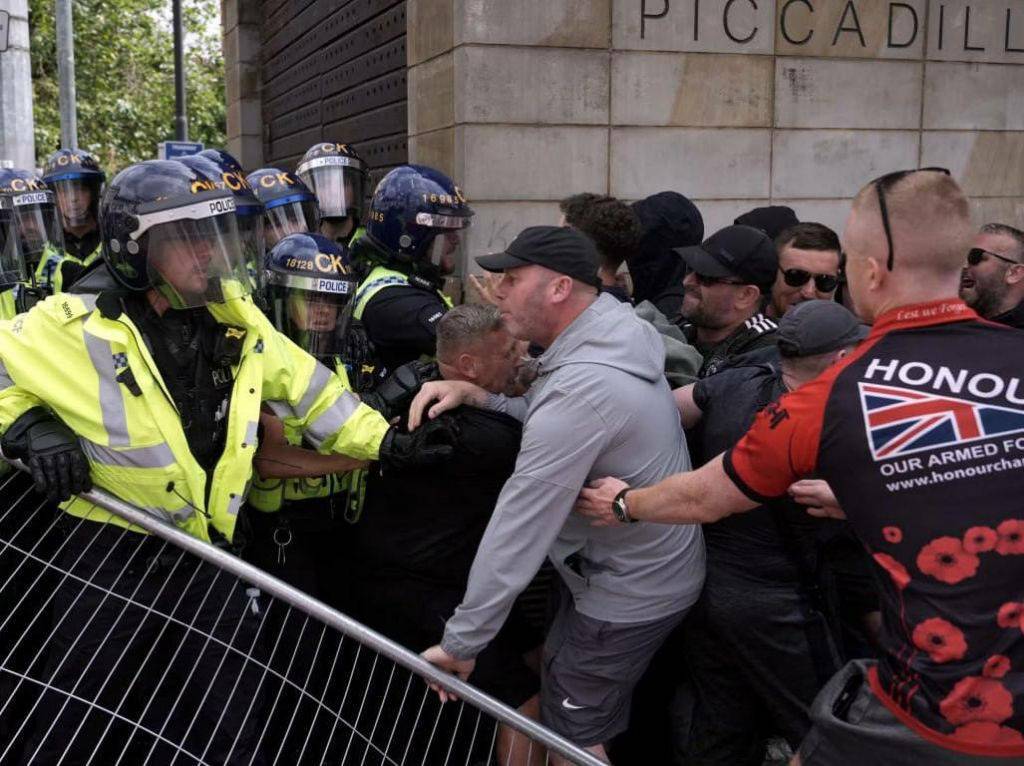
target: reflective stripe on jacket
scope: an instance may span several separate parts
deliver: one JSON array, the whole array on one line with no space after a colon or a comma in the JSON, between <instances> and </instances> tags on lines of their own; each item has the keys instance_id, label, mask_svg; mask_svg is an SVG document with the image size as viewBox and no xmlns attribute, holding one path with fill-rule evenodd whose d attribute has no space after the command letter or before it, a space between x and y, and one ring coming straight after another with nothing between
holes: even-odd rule
<instances>
[{"instance_id":1,"label":"reflective stripe on jacket","mask_svg":"<svg viewBox=\"0 0 1024 766\"><path fill-rule=\"evenodd\" d=\"M232 368L234 378L224 451L209 479L191 454L173 401L137 328L125 313L111 320L96 310L96 296L63 294L48 298L24 314L0 325L0 433L31 406L46 405L79 436L90 463L92 482L125 501L172 522L200 539L209 541L209 524L230 540L251 477L261 402L272 402L324 452L338 452L362 459L376 459L381 441L389 426L384 419L343 387L340 379L278 332L248 298L208 306L217 321L246 329L239 363ZM125 526L126 522L76 497L63 506L70 514Z\"/></svg>"},{"instance_id":2,"label":"reflective stripe on jacket","mask_svg":"<svg viewBox=\"0 0 1024 766\"><path fill-rule=\"evenodd\" d=\"M353 316L357 321L361 321L365 309L370 300L383 289L395 286L411 286L407 276L401 272L381 266L375 266L360 285L356 293ZM438 289L437 294L449 309L453 306L452 300Z\"/></svg>"}]
</instances>

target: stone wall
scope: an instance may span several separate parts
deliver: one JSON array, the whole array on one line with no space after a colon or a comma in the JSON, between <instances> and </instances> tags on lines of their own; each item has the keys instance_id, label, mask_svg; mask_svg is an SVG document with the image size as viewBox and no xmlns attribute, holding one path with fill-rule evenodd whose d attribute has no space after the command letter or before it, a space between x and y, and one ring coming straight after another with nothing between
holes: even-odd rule
<instances>
[{"instance_id":1,"label":"stone wall","mask_svg":"<svg viewBox=\"0 0 1024 766\"><path fill-rule=\"evenodd\" d=\"M460 181L478 214L470 236L472 253L502 248L524 224L558 222L557 200L577 191L607 192L629 201L665 189L675 189L698 201L709 233L753 206L772 203L793 205L800 217L841 227L851 195L869 179L889 170L934 165L948 167L972 196L977 219L1024 223L1024 2L1018 0L476 0L408 0L409 159L442 167Z\"/></svg>"}]
</instances>

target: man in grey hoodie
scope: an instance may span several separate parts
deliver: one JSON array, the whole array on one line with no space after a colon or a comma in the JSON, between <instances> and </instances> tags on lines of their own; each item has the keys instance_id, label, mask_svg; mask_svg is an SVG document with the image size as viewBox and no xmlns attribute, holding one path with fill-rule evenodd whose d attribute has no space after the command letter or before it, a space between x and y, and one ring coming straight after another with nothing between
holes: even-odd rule
<instances>
[{"instance_id":1,"label":"man in grey hoodie","mask_svg":"<svg viewBox=\"0 0 1024 766\"><path fill-rule=\"evenodd\" d=\"M524 230L504 252L478 258L481 267L503 274L496 291L505 325L517 337L547 348L539 360L539 377L525 397L512 398L491 394L465 382L425 383L410 412L410 427L465 402L510 414L524 421L523 440L514 473L504 486L474 561L464 599L447 623L441 644L424 652L425 658L466 678L476 656L498 632L518 593L526 587L547 554L562 577L562 603L545 644L541 707L544 724L605 759L605 743L627 727L631 692L657 649L699 596L704 576L704 545L698 526L637 525L602 529L571 513L577 495L588 481L607 474L628 476L632 485L648 485L691 466L675 403L664 377L664 347L656 330L611 296L598 294L598 256L592 242L575 230L557 227L534 227Z\"/></svg>"}]
</instances>

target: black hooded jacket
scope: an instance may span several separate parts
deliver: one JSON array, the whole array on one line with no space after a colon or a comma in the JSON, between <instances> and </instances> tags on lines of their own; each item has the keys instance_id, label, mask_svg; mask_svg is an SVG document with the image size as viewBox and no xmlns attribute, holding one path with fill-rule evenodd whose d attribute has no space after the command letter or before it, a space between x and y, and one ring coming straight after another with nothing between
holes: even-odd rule
<instances>
[{"instance_id":1,"label":"black hooded jacket","mask_svg":"<svg viewBox=\"0 0 1024 766\"><path fill-rule=\"evenodd\" d=\"M670 319L678 314L683 295L682 281L685 275L685 265L674 249L699 244L703 240L704 228L702 216L697 208L688 198L676 192L664 191L633 203L632 208L642 224L643 232L638 252L626 260L632 280L634 302L638 304L646 300L651 302Z\"/></svg>"}]
</instances>

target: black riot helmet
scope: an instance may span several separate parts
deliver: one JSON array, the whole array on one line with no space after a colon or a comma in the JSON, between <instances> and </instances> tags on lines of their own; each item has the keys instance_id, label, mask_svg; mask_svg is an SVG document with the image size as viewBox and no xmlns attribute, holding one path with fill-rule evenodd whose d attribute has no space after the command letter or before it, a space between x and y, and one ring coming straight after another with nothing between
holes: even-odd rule
<instances>
[{"instance_id":1,"label":"black riot helmet","mask_svg":"<svg viewBox=\"0 0 1024 766\"><path fill-rule=\"evenodd\" d=\"M214 180L178 161L150 160L127 167L116 175L107 186L100 205L103 256L112 274L127 289L140 291L154 288L168 299L173 308L189 308L222 302L249 294L251 286L235 217L235 200L230 190L220 188Z\"/></svg>"},{"instance_id":2,"label":"black riot helmet","mask_svg":"<svg viewBox=\"0 0 1024 766\"><path fill-rule=\"evenodd\" d=\"M63 233L56 207L55 196L33 171L17 169L0 169L0 193L9 198L13 206L15 220L20 242L20 250L31 279L35 280L37 268L41 261L50 261L52 257L61 255L64 248Z\"/></svg>"},{"instance_id":3,"label":"black riot helmet","mask_svg":"<svg viewBox=\"0 0 1024 766\"><path fill-rule=\"evenodd\" d=\"M236 212L239 235L255 295L262 295L262 267L266 250L263 223L263 207L237 164L229 154L215 150L207 150L198 154L181 157L177 160L212 179L218 187L227 189L235 196ZM226 157L223 163L216 160L216 156Z\"/></svg>"},{"instance_id":4,"label":"black riot helmet","mask_svg":"<svg viewBox=\"0 0 1024 766\"><path fill-rule=\"evenodd\" d=\"M274 326L311 355L333 367L344 350L358 279L353 270L346 250L333 241L318 234L293 234L285 237L273 247L267 257L267 301Z\"/></svg>"},{"instance_id":5,"label":"black riot helmet","mask_svg":"<svg viewBox=\"0 0 1024 766\"><path fill-rule=\"evenodd\" d=\"M320 212L317 198L301 179L293 174L276 168L260 168L247 176L247 180L264 209L264 234L267 247L271 248L288 234L317 232L320 224Z\"/></svg>"},{"instance_id":6,"label":"black riot helmet","mask_svg":"<svg viewBox=\"0 0 1024 766\"><path fill-rule=\"evenodd\" d=\"M49 156L45 165L42 180L55 194L63 230L92 230L98 227L98 208L105 175L94 156L83 150L60 149Z\"/></svg>"},{"instance_id":7,"label":"black riot helmet","mask_svg":"<svg viewBox=\"0 0 1024 766\"><path fill-rule=\"evenodd\" d=\"M304 155L297 168L296 174L313 192L319 201L321 217L321 231L338 240L347 239L361 223L363 213L367 173L365 164L352 148L344 143L316 143ZM347 218L347 232L337 231L341 226L343 230Z\"/></svg>"},{"instance_id":8,"label":"black riot helmet","mask_svg":"<svg viewBox=\"0 0 1024 766\"><path fill-rule=\"evenodd\" d=\"M20 249L20 241L17 231L13 204L9 197L0 194L0 290L10 289L18 284L28 284L29 277Z\"/></svg>"}]
</instances>

